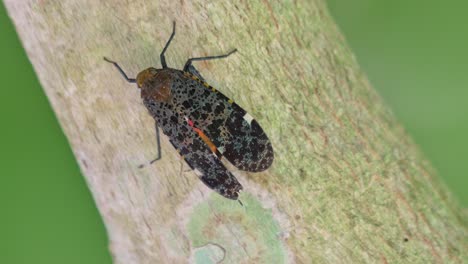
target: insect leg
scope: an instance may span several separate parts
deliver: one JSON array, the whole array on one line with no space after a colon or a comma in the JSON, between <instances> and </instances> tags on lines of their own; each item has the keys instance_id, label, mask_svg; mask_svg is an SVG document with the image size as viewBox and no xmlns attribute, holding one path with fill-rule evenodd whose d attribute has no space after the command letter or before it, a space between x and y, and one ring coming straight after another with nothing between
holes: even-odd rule
<instances>
[{"instance_id":1,"label":"insect leg","mask_svg":"<svg viewBox=\"0 0 468 264\"><path fill-rule=\"evenodd\" d=\"M150 160L150 164L151 164L159 160L160 158L161 160L161 154L160 137L159 128L156 123L155 125L156 131L157 148L157 158L151 161Z\"/></svg>"},{"instance_id":2,"label":"insect leg","mask_svg":"<svg viewBox=\"0 0 468 264\"><path fill-rule=\"evenodd\" d=\"M131 83L135 83L136 81L136 79L134 78L129 78L127 75L117 63L105 57L104 56L104 60L108 62L113 64L119 71L126 80Z\"/></svg>"},{"instance_id":3,"label":"insect leg","mask_svg":"<svg viewBox=\"0 0 468 264\"><path fill-rule=\"evenodd\" d=\"M236 49L233 50L226 54L216 56L212 56L200 57L192 58L188 59L183 69L184 71L188 71L190 66L193 61L199 61L208 60L225 58L234 53L238 50Z\"/></svg>"},{"instance_id":4,"label":"insect leg","mask_svg":"<svg viewBox=\"0 0 468 264\"><path fill-rule=\"evenodd\" d=\"M166 60L165 59L165 55L164 55L167 49L175 34L175 29L176 23L177 22L173 21L173 30L169 39L163 49L160 55L160 59L163 70L165 68L167 68Z\"/></svg>"}]
</instances>

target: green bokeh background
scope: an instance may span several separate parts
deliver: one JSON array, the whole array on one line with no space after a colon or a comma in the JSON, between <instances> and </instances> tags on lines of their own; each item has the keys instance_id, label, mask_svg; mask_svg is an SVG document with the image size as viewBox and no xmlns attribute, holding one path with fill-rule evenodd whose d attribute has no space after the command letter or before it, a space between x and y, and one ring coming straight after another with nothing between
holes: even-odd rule
<instances>
[{"instance_id":1,"label":"green bokeh background","mask_svg":"<svg viewBox=\"0 0 468 264\"><path fill-rule=\"evenodd\" d=\"M439 172L442 178L464 206L468 205L467 178L468 165L466 161L468 145L468 36L467 1L405 0L359 0L351 1L328 0L332 13L348 40L361 65L373 84ZM104 226L64 135L41 88L2 4L0 8L0 121L0 170L1 176L0 263L100 263L111 263Z\"/></svg>"}]
</instances>

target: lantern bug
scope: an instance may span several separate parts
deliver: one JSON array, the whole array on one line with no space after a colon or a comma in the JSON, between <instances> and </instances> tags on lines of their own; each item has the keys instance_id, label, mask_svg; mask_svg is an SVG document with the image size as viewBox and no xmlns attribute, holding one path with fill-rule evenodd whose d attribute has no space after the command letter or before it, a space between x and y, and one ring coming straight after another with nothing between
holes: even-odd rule
<instances>
[{"instance_id":1,"label":"lantern bug","mask_svg":"<svg viewBox=\"0 0 468 264\"><path fill-rule=\"evenodd\" d=\"M173 22L173 30L160 55L162 68L158 69L151 67L139 72L136 78L130 78L116 62L104 57L105 61L113 64L127 81L131 83L136 83L141 92L143 102L150 114L156 120L157 157L154 161L159 160L161 156L159 129L166 135L173 146L180 154L189 166L207 186L226 198L236 200L243 187L221 161L223 157L240 170L251 172L258 172L263 171L270 167L274 158L273 148L267 136L256 120L236 103L208 84L192 64L192 62L225 58L236 52L236 48L225 55L189 58L182 71L168 67L165 58L165 53L175 34L175 22Z\"/></svg>"}]
</instances>

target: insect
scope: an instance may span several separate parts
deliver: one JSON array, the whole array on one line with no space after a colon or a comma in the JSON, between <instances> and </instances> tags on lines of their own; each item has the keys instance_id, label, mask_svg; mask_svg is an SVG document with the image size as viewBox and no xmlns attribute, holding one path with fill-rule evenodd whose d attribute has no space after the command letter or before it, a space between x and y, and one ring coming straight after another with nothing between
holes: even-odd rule
<instances>
[{"instance_id":1,"label":"insect","mask_svg":"<svg viewBox=\"0 0 468 264\"><path fill-rule=\"evenodd\" d=\"M113 64L127 81L131 83L136 83L141 92L141 97L145 106L156 122L156 135L158 151L157 158L151 162L161 159L159 127L164 133L189 166L207 186L226 198L236 200L243 187L221 161L223 157L240 170L252 172L258 172L266 170L272 164L274 157L272 146L267 136L257 122L243 109L233 101L208 84L192 64L192 62L225 58L237 51L236 49L224 55L192 58L188 59L182 71L168 67L164 55L175 34L175 23L174 21L172 33L160 55L161 69L150 67L140 72L136 78L129 78L117 63L104 57L106 61Z\"/></svg>"}]
</instances>

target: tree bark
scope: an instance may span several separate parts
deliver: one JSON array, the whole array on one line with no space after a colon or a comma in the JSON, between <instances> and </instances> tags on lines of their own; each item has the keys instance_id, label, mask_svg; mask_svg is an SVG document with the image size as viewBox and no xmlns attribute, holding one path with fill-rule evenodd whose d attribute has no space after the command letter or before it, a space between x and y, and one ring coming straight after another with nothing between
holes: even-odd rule
<instances>
[{"instance_id":1,"label":"tree bark","mask_svg":"<svg viewBox=\"0 0 468 264\"><path fill-rule=\"evenodd\" d=\"M71 145L106 225L114 263L341 263L461 263L467 259L467 215L436 176L434 171L369 83L330 16L322 0L268 1L222 1L120 0L112 1L4 0L29 57ZM248 173L230 168L245 188L240 198L244 206L220 196L205 186L181 159L166 137L162 135L163 158L155 164L138 167L156 157L155 123L144 108L135 85L127 83L111 64L104 62L103 55L116 60L131 77L149 66L160 67L159 54L170 34L173 20L177 21L177 33L166 54L169 67L181 68L188 57L222 54L236 47L240 51L226 59L194 63L206 80L252 114L270 137L275 153L275 161L270 169L262 173Z\"/></svg>"}]
</instances>

